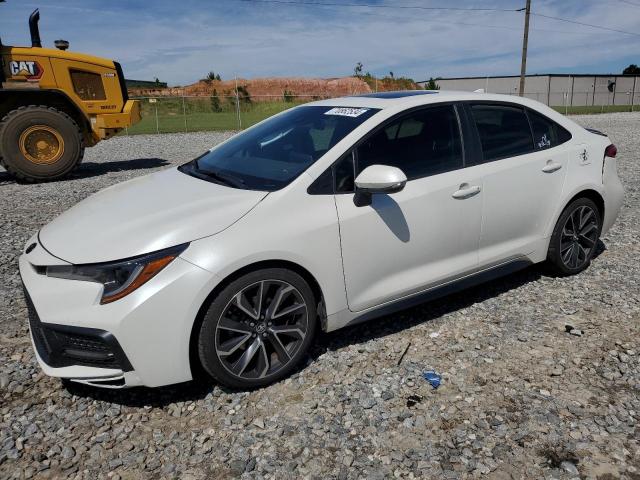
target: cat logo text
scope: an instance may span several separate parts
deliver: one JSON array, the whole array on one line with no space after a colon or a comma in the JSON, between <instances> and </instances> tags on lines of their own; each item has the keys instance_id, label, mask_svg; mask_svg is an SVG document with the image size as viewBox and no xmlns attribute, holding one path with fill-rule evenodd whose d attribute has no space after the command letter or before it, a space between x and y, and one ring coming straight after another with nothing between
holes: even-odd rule
<instances>
[{"instance_id":1,"label":"cat logo text","mask_svg":"<svg viewBox=\"0 0 640 480\"><path fill-rule=\"evenodd\" d=\"M38 62L32 61L11 61L9 65L10 72L12 76L24 76L27 80L32 81L36 81L40 79L42 75L43 71Z\"/></svg>"}]
</instances>

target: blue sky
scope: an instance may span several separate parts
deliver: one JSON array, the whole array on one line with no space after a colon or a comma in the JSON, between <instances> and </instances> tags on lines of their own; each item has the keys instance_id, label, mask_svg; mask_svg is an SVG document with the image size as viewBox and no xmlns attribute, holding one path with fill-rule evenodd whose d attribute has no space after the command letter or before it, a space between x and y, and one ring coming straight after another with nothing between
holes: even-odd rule
<instances>
[{"instance_id":1,"label":"blue sky","mask_svg":"<svg viewBox=\"0 0 640 480\"><path fill-rule=\"evenodd\" d=\"M110 0L31 1L8 0L0 5L0 34L5 45L24 45L29 43L27 17L38 6L42 16L40 24L43 43L50 46L58 38L70 40L71 49L119 60L128 78L151 79L157 77L174 85L193 83L212 69L228 80L236 75L245 78L279 76L332 77L351 75L357 61L363 62L365 71L380 75L390 72L420 80L433 76L519 75L523 14L511 12L467 12L377 8L304 6L231 0L134 1ZM528 73L618 73L630 63L640 64L640 36L625 35L533 16L529 44ZM633 32L640 32L640 0L532 0L532 12ZM316 2L461 7L490 7L512 9L523 7L526 0L300 0Z\"/></svg>"}]
</instances>

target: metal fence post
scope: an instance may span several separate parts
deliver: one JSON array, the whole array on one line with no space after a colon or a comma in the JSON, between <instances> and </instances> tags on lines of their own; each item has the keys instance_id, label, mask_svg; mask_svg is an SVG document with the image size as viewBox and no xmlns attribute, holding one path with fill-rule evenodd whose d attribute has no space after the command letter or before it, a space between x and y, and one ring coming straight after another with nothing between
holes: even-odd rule
<instances>
[{"instance_id":1,"label":"metal fence post","mask_svg":"<svg viewBox=\"0 0 640 480\"><path fill-rule=\"evenodd\" d=\"M188 132L187 125L186 106L185 103L185 99L184 92L182 96L183 115L184 121L185 133L187 133Z\"/></svg>"},{"instance_id":2,"label":"metal fence post","mask_svg":"<svg viewBox=\"0 0 640 480\"><path fill-rule=\"evenodd\" d=\"M236 75L235 80L235 88L236 106L236 110L238 125L238 130L242 130L241 116L240 109L239 97L238 84L238 80Z\"/></svg>"},{"instance_id":3,"label":"metal fence post","mask_svg":"<svg viewBox=\"0 0 640 480\"><path fill-rule=\"evenodd\" d=\"M156 129L156 133L159 134L159 122L158 115L157 100L156 103L154 105L155 113Z\"/></svg>"}]
</instances>

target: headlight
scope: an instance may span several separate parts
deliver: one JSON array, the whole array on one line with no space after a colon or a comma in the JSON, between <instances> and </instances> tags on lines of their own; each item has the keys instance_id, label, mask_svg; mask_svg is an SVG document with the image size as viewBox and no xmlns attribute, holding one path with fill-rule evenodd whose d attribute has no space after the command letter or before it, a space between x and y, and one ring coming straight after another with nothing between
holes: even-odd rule
<instances>
[{"instance_id":1,"label":"headlight","mask_svg":"<svg viewBox=\"0 0 640 480\"><path fill-rule=\"evenodd\" d=\"M113 262L79 265L57 266L50 266L46 268L46 275L50 277L101 283L104 287L100 303L104 304L112 302L124 297L137 289L148 281L165 267L187 248L189 243L134 258Z\"/></svg>"}]
</instances>

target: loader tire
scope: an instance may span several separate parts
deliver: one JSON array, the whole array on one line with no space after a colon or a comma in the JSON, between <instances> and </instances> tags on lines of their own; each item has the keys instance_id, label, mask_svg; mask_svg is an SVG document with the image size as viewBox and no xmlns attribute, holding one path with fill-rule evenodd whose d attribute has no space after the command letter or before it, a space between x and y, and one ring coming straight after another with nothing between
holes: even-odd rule
<instances>
[{"instance_id":1,"label":"loader tire","mask_svg":"<svg viewBox=\"0 0 640 480\"><path fill-rule=\"evenodd\" d=\"M81 162L84 152L83 136L77 123L65 113L51 107L31 105L20 107L7 113L0 122L0 160L7 171L18 180L26 182L40 182L60 179L67 175Z\"/></svg>"}]
</instances>

